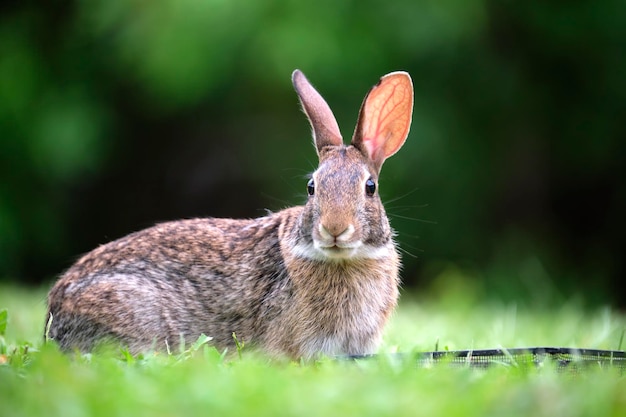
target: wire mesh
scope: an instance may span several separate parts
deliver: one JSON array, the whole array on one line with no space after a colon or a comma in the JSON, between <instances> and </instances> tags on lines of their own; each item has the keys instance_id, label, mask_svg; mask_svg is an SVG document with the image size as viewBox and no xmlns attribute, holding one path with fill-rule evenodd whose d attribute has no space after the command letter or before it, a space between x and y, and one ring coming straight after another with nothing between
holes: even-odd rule
<instances>
[{"instance_id":1,"label":"wire mesh","mask_svg":"<svg viewBox=\"0 0 626 417\"><path fill-rule=\"evenodd\" d=\"M620 351L555 347L533 347L531 348L516 348L508 349L504 348L476 350L444 351L420 352L411 354L419 366L426 367L439 363L446 363L452 365L483 369L496 365L505 366L518 366L528 364L540 367L552 362L560 369L579 370L586 368L617 369L623 372L626 368L626 352ZM375 357L376 355L368 356L351 356L352 359ZM406 359L407 354L396 354Z\"/></svg>"}]
</instances>

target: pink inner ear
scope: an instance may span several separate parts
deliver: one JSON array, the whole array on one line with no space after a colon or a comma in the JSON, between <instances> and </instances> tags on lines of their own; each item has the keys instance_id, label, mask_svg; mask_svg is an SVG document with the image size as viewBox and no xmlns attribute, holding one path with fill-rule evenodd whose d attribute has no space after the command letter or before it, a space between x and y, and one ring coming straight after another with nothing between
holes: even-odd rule
<instances>
[{"instance_id":1,"label":"pink inner ear","mask_svg":"<svg viewBox=\"0 0 626 417\"><path fill-rule=\"evenodd\" d=\"M378 85L371 90L367 97L362 110L360 132L361 141L372 160L381 162L398 151L405 141L410 129L413 103L413 90L411 80L407 73L398 72L385 75Z\"/></svg>"}]
</instances>

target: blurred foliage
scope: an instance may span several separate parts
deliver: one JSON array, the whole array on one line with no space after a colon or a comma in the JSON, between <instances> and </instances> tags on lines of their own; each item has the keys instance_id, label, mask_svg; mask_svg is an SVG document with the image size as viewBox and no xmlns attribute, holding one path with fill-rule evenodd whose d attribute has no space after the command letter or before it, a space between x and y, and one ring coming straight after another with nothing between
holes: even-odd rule
<instances>
[{"instance_id":1,"label":"blurred foliage","mask_svg":"<svg viewBox=\"0 0 626 417\"><path fill-rule=\"evenodd\" d=\"M382 74L400 68L412 73L416 93L413 130L403 150L385 164L380 188L405 255L403 278L408 288L443 285L456 267L476 290L511 299L523 298L542 303L579 294L588 301L626 304L626 296L617 290L626 274L624 211L626 196L622 142L626 135L623 119L626 100L626 18L621 0L575 0L570 2L471 0L322 0L314 3L291 0L206 0L114 1L17 2L0 5L0 276L33 283L53 278L82 251L158 221L191 216L254 216L304 201L304 175L316 166L306 121L299 111L289 78L292 69L302 68L332 106L347 141L363 96Z\"/></svg>"}]
</instances>

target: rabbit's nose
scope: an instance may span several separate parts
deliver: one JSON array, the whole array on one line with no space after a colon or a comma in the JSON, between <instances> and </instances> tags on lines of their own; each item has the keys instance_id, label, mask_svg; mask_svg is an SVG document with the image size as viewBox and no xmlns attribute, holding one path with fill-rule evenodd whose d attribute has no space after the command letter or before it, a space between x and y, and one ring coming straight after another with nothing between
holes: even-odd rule
<instances>
[{"instance_id":1,"label":"rabbit's nose","mask_svg":"<svg viewBox=\"0 0 626 417\"><path fill-rule=\"evenodd\" d=\"M347 225L339 223L333 222L332 223L325 225L321 223L319 224L318 229L321 237L325 240L338 241L342 242L349 241L352 237L354 233L355 229L351 223Z\"/></svg>"}]
</instances>

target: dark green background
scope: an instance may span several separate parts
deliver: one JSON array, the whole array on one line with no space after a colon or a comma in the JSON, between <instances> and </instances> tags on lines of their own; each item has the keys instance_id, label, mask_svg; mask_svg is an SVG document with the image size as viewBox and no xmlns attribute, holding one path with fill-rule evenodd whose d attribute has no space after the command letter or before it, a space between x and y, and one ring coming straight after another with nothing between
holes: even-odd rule
<instances>
[{"instance_id":1,"label":"dark green background","mask_svg":"<svg viewBox=\"0 0 626 417\"><path fill-rule=\"evenodd\" d=\"M307 121L300 111L290 81L291 70L300 67L333 107L346 141L351 134L362 97L381 75L400 68L411 73L416 89L412 131L403 149L384 165L380 188L404 255L403 279L407 290L464 292L541 305L574 297L591 304L604 303L626 306L626 294L620 289L626 274L624 255L626 193L623 143L626 138L626 14L623 1L351 0L290 1L268 0L209 0L129 1L94 0L90 1L2 2L0 13L0 279L29 283L48 282L80 254L100 244L159 221L194 216L255 216L305 201L306 175L316 164Z\"/></svg>"}]
</instances>

